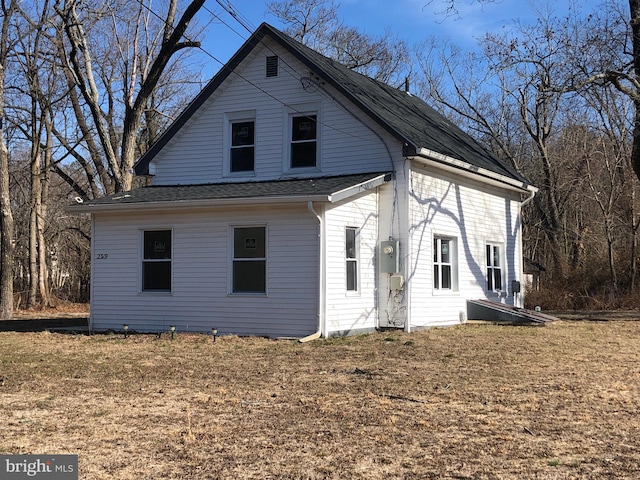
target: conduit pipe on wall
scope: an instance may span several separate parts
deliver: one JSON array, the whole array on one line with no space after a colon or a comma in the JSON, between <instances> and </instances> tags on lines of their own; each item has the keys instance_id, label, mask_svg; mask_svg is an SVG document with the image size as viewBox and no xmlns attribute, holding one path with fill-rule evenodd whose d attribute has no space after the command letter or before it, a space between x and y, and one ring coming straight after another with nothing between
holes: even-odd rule
<instances>
[{"instance_id":1,"label":"conduit pipe on wall","mask_svg":"<svg viewBox=\"0 0 640 480\"><path fill-rule=\"evenodd\" d=\"M302 343L320 338L323 334L326 338L325 325L325 318L324 303L325 292L324 288L325 282L325 269L324 252L325 248L324 241L324 223L322 217L315 209L312 201L308 201L308 209L318 219L319 225L318 242L319 272L318 281L319 279L318 292L318 311L317 315L318 319L318 327L316 332L298 340Z\"/></svg>"}]
</instances>

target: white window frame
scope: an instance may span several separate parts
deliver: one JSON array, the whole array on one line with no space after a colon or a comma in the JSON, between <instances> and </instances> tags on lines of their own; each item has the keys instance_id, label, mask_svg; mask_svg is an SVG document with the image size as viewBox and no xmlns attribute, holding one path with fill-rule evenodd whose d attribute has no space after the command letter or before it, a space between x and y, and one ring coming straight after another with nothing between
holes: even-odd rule
<instances>
[{"instance_id":1,"label":"white window frame","mask_svg":"<svg viewBox=\"0 0 640 480\"><path fill-rule=\"evenodd\" d=\"M303 172L319 172L321 169L321 112L318 104L309 104L295 105L285 109L285 153L284 158L286 163L283 167L284 171L289 173L296 174ZM316 136L315 140L316 148L316 157L314 166L293 167L291 163L292 159L291 153L293 141L293 119L297 117L303 117L306 116L316 116ZM306 141L301 141L298 143L303 143Z\"/></svg>"},{"instance_id":2,"label":"white window frame","mask_svg":"<svg viewBox=\"0 0 640 480\"><path fill-rule=\"evenodd\" d=\"M268 288L268 229L266 224L239 224L239 225L229 225L229 270L228 289L229 295L238 296L267 296ZM235 291L235 265L239 262L253 262L259 261L264 262L264 291ZM235 244L235 232L239 229L248 229L251 228L260 228L264 230L264 257L236 257Z\"/></svg>"},{"instance_id":3,"label":"white window frame","mask_svg":"<svg viewBox=\"0 0 640 480\"><path fill-rule=\"evenodd\" d=\"M224 164L224 176L231 177L252 177L256 175L258 151L257 141L258 135L258 124L256 118L256 110L245 110L247 111L230 112L224 113L224 130L223 134ZM253 170L242 171L232 172L231 158L232 142L232 125L236 123L241 123L243 122L253 122L254 126L254 141L253 145L254 153L254 160Z\"/></svg>"},{"instance_id":4,"label":"white window frame","mask_svg":"<svg viewBox=\"0 0 640 480\"><path fill-rule=\"evenodd\" d=\"M174 247L174 240L173 229L169 227L154 227L152 228L140 228L139 232L140 240L140 266L139 277L140 281L139 286L139 293L144 294L172 294L174 283L173 273L174 259L173 245ZM145 258L145 234L148 232L169 232L170 236L170 245L169 258ZM145 288L145 265L154 263L169 263L169 281L170 285L169 289L157 289Z\"/></svg>"},{"instance_id":5,"label":"white window frame","mask_svg":"<svg viewBox=\"0 0 640 480\"><path fill-rule=\"evenodd\" d=\"M453 293L458 291L458 258L457 237L446 235L434 234L432 243L433 275L433 291L440 294ZM447 266L450 270L450 285L446 288L442 286L443 272ZM442 242L448 242L448 260L442 258Z\"/></svg>"},{"instance_id":6,"label":"white window frame","mask_svg":"<svg viewBox=\"0 0 640 480\"><path fill-rule=\"evenodd\" d=\"M359 247L360 239L360 229L357 227L347 226L345 229L345 287L347 294L358 294L360 291L360 246ZM354 232L354 236L353 240L354 244L354 251L350 253L349 250L349 240L348 236L349 232ZM355 269L353 281L354 285L352 286L355 288L350 288L349 275L351 265L355 265Z\"/></svg>"},{"instance_id":7,"label":"white window frame","mask_svg":"<svg viewBox=\"0 0 640 480\"><path fill-rule=\"evenodd\" d=\"M504 243L488 241L485 244L486 287L487 291L499 293L505 291L504 262ZM495 283L495 274L496 270L499 270L500 276L500 288L496 288ZM497 249L498 253L497 257L498 265L495 264L496 260L495 249ZM490 250L490 255L487 254L487 250Z\"/></svg>"}]
</instances>

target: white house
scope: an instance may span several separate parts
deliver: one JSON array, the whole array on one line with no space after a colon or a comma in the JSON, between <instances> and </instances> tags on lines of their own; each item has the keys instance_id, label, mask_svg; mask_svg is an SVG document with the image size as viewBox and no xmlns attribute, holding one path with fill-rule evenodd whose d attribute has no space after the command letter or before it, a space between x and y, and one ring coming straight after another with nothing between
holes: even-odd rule
<instances>
[{"instance_id":1,"label":"white house","mask_svg":"<svg viewBox=\"0 0 640 480\"><path fill-rule=\"evenodd\" d=\"M177 331L210 331L213 326L222 334L295 337L344 335L386 327L406 329L457 324L466 320L466 299L488 299L519 305L523 298L511 290L522 279L521 206L537 191L516 170L500 161L461 130L416 97L356 73L302 45L271 26L263 24L134 167L137 174L152 177L150 186L94 200L72 208L92 215L92 268L90 325L93 330L121 329L124 322L134 331L163 331L175 324Z\"/></svg>"}]
</instances>

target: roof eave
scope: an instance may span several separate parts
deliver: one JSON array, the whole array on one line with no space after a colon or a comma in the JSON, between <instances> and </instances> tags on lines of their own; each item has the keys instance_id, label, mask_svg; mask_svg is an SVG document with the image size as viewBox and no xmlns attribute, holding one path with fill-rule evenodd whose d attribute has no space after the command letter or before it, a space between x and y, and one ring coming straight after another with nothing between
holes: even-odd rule
<instances>
[{"instance_id":1,"label":"roof eave","mask_svg":"<svg viewBox=\"0 0 640 480\"><path fill-rule=\"evenodd\" d=\"M212 199L194 200L180 200L137 202L113 203L85 204L70 205L66 209L71 213L101 213L131 211L148 211L163 210L163 211L184 209L186 205L190 208L201 208L223 206L242 206L260 204L260 205L271 204L286 204L314 202L332 202L331 195L314 195L312 196L292 196L252 197Z\"/></svg>"},{"instance_id":2,"label":"roof eave","mask_svg":"<svg viewBox=\"0 0 640 480\"><path fill-rule=\"evenodd\" d=\"M414 156L412 155L407 157L420 163L432 166L453 172L457 174L472 178L487 184L500 187L519 192L536 193L539 189L527 182L516 179L479 167L475 166L463 161L425 148L417 148Z\"/></svg>"},{"instance_id":3,"label":"roof eave","mask_svg":"<svg viewBox=\"0 0 640 480\"><path fill-rule=\"evenodd\" d=\"M392 173L385 173L367 181L351 186L330 195L330 199L332 203L338 202L345 199L352 197L362 192L376 188L392 179Z\"/></svg>"}]
</instances>

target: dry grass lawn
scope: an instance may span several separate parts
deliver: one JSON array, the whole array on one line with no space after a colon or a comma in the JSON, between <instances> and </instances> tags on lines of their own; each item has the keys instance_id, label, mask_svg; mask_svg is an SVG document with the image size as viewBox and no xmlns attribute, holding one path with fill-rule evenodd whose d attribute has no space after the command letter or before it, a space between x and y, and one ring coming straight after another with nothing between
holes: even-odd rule
<instances>
[{"instance_id":1,"label":"dry grass lawn","mask_svg":"<svg viewBox=\"0 0 640 480\"><path fill-rule=\"evenodd\" d=\"M303 344L255 338L220 337L214 344L211 337L178 334L176 339L143 335L123 339L121 335L70 335L46 333L0 333L0 454L79 454L80 479L327 479L417 478L424 479L640 479L640 321L610 321L563 321L544 327L473 325L411 333L389 332Z\"/></svg>"}]
</instances>

